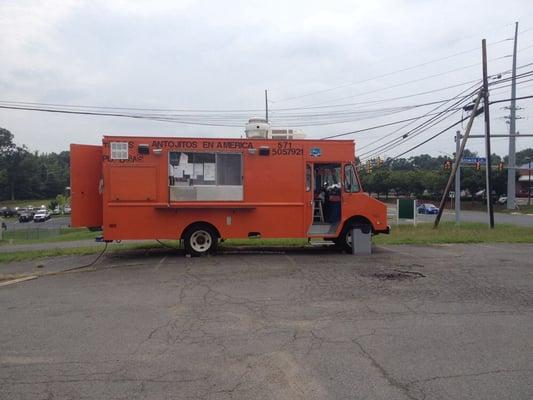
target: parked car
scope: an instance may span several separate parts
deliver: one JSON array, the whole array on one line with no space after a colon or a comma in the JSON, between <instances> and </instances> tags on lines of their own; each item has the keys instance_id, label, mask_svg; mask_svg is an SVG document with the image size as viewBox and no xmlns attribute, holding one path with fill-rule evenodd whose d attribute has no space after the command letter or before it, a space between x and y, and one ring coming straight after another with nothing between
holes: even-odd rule
<instances>
[{"instance_id":1,"label":"parked car","mask_svg":"<svg viewBox=\"0 0 533 400\"><path fill-rule=\"evenodd\" d=\"M37 211L38 212L34 215L33 220L35 222L44 222L52 217L49 211L45 209L41 209Z\"/></svg>"},{"instance_id":2,"label":"parked car","mask_svg":"<svg viewBox=\"0 0 533 400\"><path fill-rule=\"evenodd\" d=\"M438 214L439 210L439 208L432 204L428 203L427 204L423 204L417 207L417 210L419 214Z\"/></svg>"},{"instance_id":3,"label":"parked car","mask_svg":"<svg viewBox=\"0 0 533 400\"><path fill-rule=\"evenodd\" d=\"M29 222L33 220L34 215L33 211L25 209L21 209L23 210L19 210L19 217L18 219L20 223Z\"/></svg>"},{"instance_id":4,"label":"parked car","mask_svg":"<svg viewBox=\"0 0 533 400\"><path fill-rule=\"evenodd\" d=\"M69 214L71 213L71 209L70 205L66 205L64 208L64 212L65 214Z\"/></svg>"},{"instance_id":5,"label":"parked car","mask_svg":"<svg viewBox=\"0 0 533 400\"><path fill-rule=\"evenodd\" d=\"M16 215L16 211L15 210L8 207L2 207L0 210L0 216L5 217L11 217Z\"/></svg>"},{"instance_id":6,"label":"parked car","mask_svg":"<svg viewBox=\"0 0 533 400\"><path fill-rule=\"evenodd\" d=\"M60 215L61 213L61 209L58 207L54 208L52 211L52 215Z\"/></svg>"}]
</instances>

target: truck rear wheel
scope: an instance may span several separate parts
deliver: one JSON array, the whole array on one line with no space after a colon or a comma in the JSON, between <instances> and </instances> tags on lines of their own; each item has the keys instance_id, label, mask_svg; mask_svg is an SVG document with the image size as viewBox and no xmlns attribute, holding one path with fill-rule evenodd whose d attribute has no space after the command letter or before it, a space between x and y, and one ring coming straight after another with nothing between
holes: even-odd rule
<instances>
[{"instance_id":1,"label":"truck rear wheel","mask_svg":"<svg viewBox=\"0 0 533 400\"><path fill-rule=\"evenodd\" d=\"M198 256L215 253L218 242L218 237L214 229L207 225L195 225L188 229L184 236L184 243L186 254L190 254L193 256Z\"/></svg>"}]
</instances>

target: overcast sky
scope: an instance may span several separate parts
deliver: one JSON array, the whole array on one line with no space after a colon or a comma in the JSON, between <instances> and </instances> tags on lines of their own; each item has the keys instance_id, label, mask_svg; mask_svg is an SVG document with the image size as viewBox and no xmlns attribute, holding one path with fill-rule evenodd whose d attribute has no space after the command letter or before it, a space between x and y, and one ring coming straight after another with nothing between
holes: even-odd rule
<instances>
[{"instance_id":1,"label":"overcast sky","mask_svg":"<svg viewBox=\"0 0 533 400\"><path fill-rule=\"evenodd\" d=\"M519 74L533 69L533 37L533 1L424 1L420 0L372 1L191 1L45 1L1 0L0 8L0 101L8 101L117 107L176 109L243 110L217 120L236 127L196 126L168 122L111 117L67 115L0 109L0 126L11 130L18 143L43 152L67 150L70 143L99 144L102 134L164 136L208 136L241 137L247 116L263 115L264 90L268 88L272 122L278 126L298 125L311 137L318 138L418 116L430 111L436 104L391 114L392 108L421 104L452 97L469 88L468 82L481 78L481 38L488 39L489 74L509 71L511 65L512 41L515 21L519 21ZM368 151L415 127L417 122L396 133L399 125L346 136ZM461 117L459 112L440 124L379 154L393 156L425 139ZM447 154L454 151L453 129L411 153ZM520 101L518 131L533 134L533 100ZM504 103L491 107L492 133L507 133ZM507 153L507 139L493 139L493 150L502 156ZM495 89L490 91L492 100L510 97L510 87ZM533 94L533 82L518 85L518 97ZM533 146L533 138L518 139L518 150ZM483 140L476 139L468 147L483 153ZM474 125L474 133L483 133L483 124L481 118ZM396 100L392 99L448 87L452 88ZM213 123L213 115L205 115L194 120ZM368 144L386 135L386 139L373 145ZM339 107L302 108L343 104ZM321 112L321 117L300 115Z\"/></svg>"}]
</instances>

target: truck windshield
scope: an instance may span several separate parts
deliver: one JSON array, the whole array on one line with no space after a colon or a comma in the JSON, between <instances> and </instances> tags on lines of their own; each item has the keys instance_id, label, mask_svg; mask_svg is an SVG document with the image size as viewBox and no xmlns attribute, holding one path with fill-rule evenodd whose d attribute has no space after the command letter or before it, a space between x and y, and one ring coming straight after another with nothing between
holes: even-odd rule
<instances>
[{"instance_id":1,"label":"truck windshield","mask_svg":"<svg viewBox=\"0 0 533 400\"><path fill-rule=\"evenodd\" d=\"M357 180L353 166L351 164L347 164L344 169L344 173L345 191L349 193L359 192L360 188Z\"/></svg>"}]
</instances>

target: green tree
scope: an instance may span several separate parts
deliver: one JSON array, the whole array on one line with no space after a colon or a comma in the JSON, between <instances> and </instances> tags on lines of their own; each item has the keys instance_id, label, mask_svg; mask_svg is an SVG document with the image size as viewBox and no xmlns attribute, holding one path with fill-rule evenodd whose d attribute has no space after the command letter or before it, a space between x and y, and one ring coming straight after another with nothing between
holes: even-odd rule
<instances>
[{"instance_id":1,"label":"green tree","mask_svg":"<svg viewBox=\"0 0 533 400\"><path fill-rule=\"evenodd\" d=\"M530 160L533 160L533 148L526 148L526 149L516 152L516 165L519 166L525 164ZM504 156L504 162L507 166L508 164L508 156Z\"/></svg>"},{"instance_id":2,"label":"green tree","mask_svg":"<svg viewBox=\"0 0 533 400\"><path fill-rule=\"evenodd\" d=\"M0 200L11 199L41 199L54 197L58 194L64 192L65 187L69 185L69 151L59 153L39 154L38 152L30 153L25 146L17 146L14 142L14 135L9 131L0 127Z\"/></svg>"},{"instance_id":3,"label":"green tree","mask_svg":"<svg viewBox=\"0 0 533 400\"><path fill-rule=\"evenodd\" d=\"M369 181L369 185L372 189L372 191L377 193L379 199L380 194L384 194L387 199L390 187L390 171L386 168L377 168L374 173L370 174Z\"/></svg>"},{"instance_id":4,"label":"green tree","mask_svg":"<svg viewBox=\"0 0 533 400\"><path fill-rule=\"evenodd\" d=\"M402 158L397 158L399 159L387 160L387 163L392 171L405 171L414 169L413 165L412 164L409 160Z\"/></svg>"}]
</instances>

